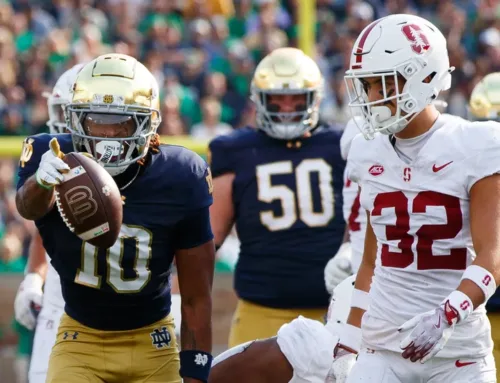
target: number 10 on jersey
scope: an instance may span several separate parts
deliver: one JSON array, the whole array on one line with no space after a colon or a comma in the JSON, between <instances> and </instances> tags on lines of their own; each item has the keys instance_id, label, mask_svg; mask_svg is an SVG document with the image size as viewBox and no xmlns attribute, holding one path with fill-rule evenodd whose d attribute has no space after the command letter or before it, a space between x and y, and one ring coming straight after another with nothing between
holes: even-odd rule
<instances>
[{"instance_id":1,"label":"number 10 on jersey","mask_svg":"<svg viewBox=\"0 0 500 383\"><path fill-rule=\"evenodd\" d=\"M263 225L271 231L276 231L288 229L298 220L310 227L319 227L326 226L334 216L334 197L332 168L324 159L307 159L300 162L294 169L291 161L281 161L257 166L256 173L259 200L266 203L271 203L276 200L280 201L282 211L281 215L275 213L271 210L260 211L260 219ZM294 177L295 188L285 185L273 185L271 176L284 175L288 174ZM314 188L319 188L321 211L314 211L313 197ZM315 172L318 177L318 183L314 182L311 176Z\"/></svg>"}]
</instances>

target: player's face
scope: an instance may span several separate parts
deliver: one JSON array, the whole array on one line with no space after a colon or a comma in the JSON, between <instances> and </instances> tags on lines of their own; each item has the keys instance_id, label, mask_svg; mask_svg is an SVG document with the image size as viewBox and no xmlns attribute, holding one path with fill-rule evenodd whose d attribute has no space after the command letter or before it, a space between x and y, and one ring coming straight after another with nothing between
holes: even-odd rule
<instances>
[{"instance_id":1,"label":"player's face","mask_svg":"<svg viewBox=\"0 0 500 383\"><path fill-rule=\"evenodd\" d=\"M369 102L376 102L392 96L396 96L396 85L399 89L401 93L403 86L403 81L396 81L399 83L397 85L395 79L393 76L381 77L383 76L376 76L374 77L369 77L361 79L360 80ZM393 100L388 100L381 104L377 104L380 105L387 106L391 111L394 116L397 108L396 105L397 99L391 99Z\"/></svg>"},{"instance_id":2,"label":"player's face","mask_svg":"<svg viewBox=\"0 0 500 383\"><path fill-rule=\"evenodd\" d=\"M279 95L267 95L267 111L274 113L285 113L304 112L307 108L307 94L293 94ZM294 120L299 121L301 120L301 116L297 115Z\"/></svg>"},{"instance_id":3,"label":"player's face","mask_svg":"<svg viewBox=\"0 0 500 383\"><path fill-rule=\"evenodd\" d=\"M83 124L86 134L96 137L109 138L120 138L131 137L135 131L136 125L132 116L122 115L98 114L89 113L85 118Z\"/></svg>"},{"instance_id":4,"label":"player's face","mask_svg":"<svg viewBox=\"0 0 500 383\"><path fill-rule=\"evenodd\" d=\"M134 118L132 116L124 115L100 114L88 113L84 119L83 123L83 127L87 135L100 138L93 142L93 150L95 150L95 156L97 160L106 163L112 163L124 159L129 145L127 142L115 140L130 137L135 133L136 125Z\"/></svg>"}]
</instances>

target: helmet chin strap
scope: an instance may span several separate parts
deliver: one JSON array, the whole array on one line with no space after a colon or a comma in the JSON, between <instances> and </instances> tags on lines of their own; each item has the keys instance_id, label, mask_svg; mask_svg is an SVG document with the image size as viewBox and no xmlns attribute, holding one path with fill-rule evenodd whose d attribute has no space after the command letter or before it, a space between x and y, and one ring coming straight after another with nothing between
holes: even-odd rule
<instances>
[{"instance_id":1,"label":"helmet chin strap","mask_svg":"<svg viewBox=\"0 0 500 383\"><path fill-rule=\"evenodd\" d=\"M372 106L371 111L370 122L372 126L376 128L380 133L388 135L391 134L395 134L403 130L407 126L408 122L406 118L400 119L399 120L396 116L392 116L392 113L389 107L385 106Z\"/></svg>"}]
</instances>

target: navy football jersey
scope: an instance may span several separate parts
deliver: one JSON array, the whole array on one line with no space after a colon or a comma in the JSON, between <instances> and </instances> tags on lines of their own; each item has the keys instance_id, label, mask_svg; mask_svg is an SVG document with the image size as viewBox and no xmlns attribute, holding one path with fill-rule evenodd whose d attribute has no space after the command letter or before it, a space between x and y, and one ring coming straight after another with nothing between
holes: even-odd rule
<instances>
[{"instance_id":1,"label":"navy football jersey","mask_svg":"<svg viewBox=\"0 0 500 383\"><path fill-rule=\"evenodd\" d=\"M117 243L105 251L81 240L66 227L56 207L36 223L51 261L60 276L66 311L68 315L87 326L102 330L125 330L138 328L155 322L168 315L170 308L170 273L175 250L196 247L212 239L208 210L212 202L210 172L204 160L193 152L180 146L160 145L160 153L152 154L151 159L135 180L121 192L126 201L123 207L123 223ZM54 135L42 134L34 137L32 158L19 171L18 189L37 170L41 157L49 148L49 142ZM67 134L56 135L62 151L66 153L74 151L71 136ZM126 171L135 173L140 165L134 164Z\"/></svg>"},{"instance_id":2,"label":"navy football jersey","mask_svg":"<svg viewBox=\"0 0 500 383\"><path fill-rule=\"evenodd\" d=\"M269 307L284 308L318 308L327 307L329 298L324 282L324 268L341 244L345 227L342 214L342 188L345 163L340 154L340 132L330 127L318 127L310 138L300 140L288 141L274 139L259 130L251 128L238 129L229 135L217 137L210 144L211 169L214 177L227 173L236 173L233 185L233 200L236 228L241 244L241 250L235 271L235 288L240 298Z\"/></svg>"}]
</instances>

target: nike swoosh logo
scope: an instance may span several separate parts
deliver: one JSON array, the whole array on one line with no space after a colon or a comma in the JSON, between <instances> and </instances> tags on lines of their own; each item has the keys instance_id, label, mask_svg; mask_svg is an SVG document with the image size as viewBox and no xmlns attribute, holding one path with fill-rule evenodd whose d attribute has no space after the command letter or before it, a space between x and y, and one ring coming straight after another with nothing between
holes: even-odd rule
<instances>
[{"instance_id":1,"label":"nike swoosh logo","mask_svg":"<svg viewBox=\"0 0 500 383\"><path fill-rule=\"evenodd\" d=\"M460 360L456 360L455 365L458 368L463 367L469 365L475 364L477 362L460 362Z\"/></svg>"},{"instance_id":2,"label":"nike swoosh logo","mask_svg":"<svg viewBox=\"0 0 500 383\"><path fill-rule=\"evenodd\" d=\"M446 167L452 163L454 162L452 161L451 161L447 163L438 167L439 166L435 166L437 165L435 163L432 168L433 172L438 172Z\"/></svg>"},{"instance_id":3,"label":"nike swoosh logo","mask_svg":"<svg viewBox=\"0 0 500 383\"><path fill-rule=\"evenodd\" d=\"M436 328L440 328L441 320L441 316L439 316L438 319L438 321L436 325L435 326Z\"/></svg>"}]
</instances>

